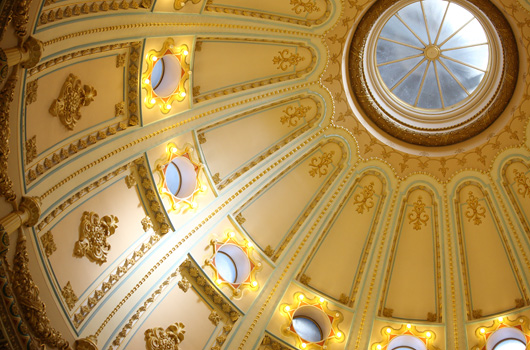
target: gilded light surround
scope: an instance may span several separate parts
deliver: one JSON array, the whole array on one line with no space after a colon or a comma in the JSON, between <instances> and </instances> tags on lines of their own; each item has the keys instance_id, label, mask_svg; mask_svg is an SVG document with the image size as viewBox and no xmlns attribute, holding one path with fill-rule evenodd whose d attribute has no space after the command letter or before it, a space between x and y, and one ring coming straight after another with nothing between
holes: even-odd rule
<instances>
[{"instance_id":1,"label":"gilded light surround","mask_svg":"<svg viewBox=\"0 0 530 350\"><path fill-rule=\"evenodd\" d=\"M310 299L302 292L296 292L293 296L293 300L291 304L287 304L285 303L280 305L280 312L287 320L285 327L282 327L282 334L296 339L296 346L301 349L311 349L320 350L327 349L329 344L332 342L336 343L345 341L345 335L338 327L343 319L342 313L332 310L328 307L328 302L322 297L316 296ZM317 312L321 312L329 319L330 325L328 334L324 334L322 327L316 320L311 320L317 323L322 333L322 340L318 342L310 342L300 337L295 330L293 324L293 319L297 311L303 307L311 307L315 308Z\"/></svg>"},{"instance_id":2,"label":"gilded light surround","mask_svg":"<svg viewBox=\"0 0 530 350\"><path fill-rule=\"evenodd\" d=\"M438 350L438 348L433 345L434 341L436 338L436 333L431 330L424 330L422 331L418 330L417 326L410 324L404 324L399 328L394 328L390 326L386 326L381 329L381 335L383 336L383 340L378 342L373 343L370 347L370 350L387 350L389 345L392 340L399 336L406 335L412 336L422 341L425 345L428 350Z\"/></svg>"},{"instance_id":3,"label":"gilded light surround","mask_svg":"<svg viewBox=\"0 0 530 350\"><path fill-rule=\"evenodd\" d=\"M475 330L475 336L478 342L478 343L471 348L471 350L486 350L487 346L487 342L489 338L493 333L499 329L509 327L515 328L523 333L525 337L528 345L530 342L530 330L529 326L530 320L525 316L521 316L517 317L512 320L507 317L500 316L492 320L493 321L488 325L482 324L478 326Z\"/></svg>"},{"instance_id":4,"label":"gilded light surround","mask_svg":"<svg viewBox=\"0 0 530 350\"><path fill-rule=\"evenodd\" d=\"M500 116L510 99L515 88L518 71L518 57L517 46L509 24L495 6L483 0L474 0L466 2L452 1L466 9L478 19L485 31L490 45L490 60L486 75L471 96L454 106L443 110L427 110L411 106L395 98L380 78L376 65L375 55L379 33L390 18L400 9L417 1L379 0L367 11L355 31L349 49L348 69L350 74L346 83L353 98L354 110L359 109L365 113L359 119L371 129L375 126L383 130L383 134L376 132L376 136L386 138L385 133L408 143L427 146L442 146L454 144L469 139L484 130Z\"/></svg>"},{"instance_id":5,"label":"gilded light surround","mask_svg":"<svg viewBox=\"0 0 530 350\"><path fill-rule=\"evenodd\" d=\"M167 113L171 110L173 101L183 102L187 95L187 83L191 74L190 67L186 60L189 54L188 46L184 44L177 46L172 38L168 38L164 43L162 47L159 51L153 49L148 51L145 57L145 61L147 65L147 69L142 75L142 87L146 92L146 96L144 100L145 107L152 109L157 104L163 113ZM181 74L179 84L172 93L167 96L159 96L153 88L151 79L154 67L158 61L168 55L172 55L177 59L180 64ZM164 73L160 79L164 81Z\"/></svg>"}]
</instances>

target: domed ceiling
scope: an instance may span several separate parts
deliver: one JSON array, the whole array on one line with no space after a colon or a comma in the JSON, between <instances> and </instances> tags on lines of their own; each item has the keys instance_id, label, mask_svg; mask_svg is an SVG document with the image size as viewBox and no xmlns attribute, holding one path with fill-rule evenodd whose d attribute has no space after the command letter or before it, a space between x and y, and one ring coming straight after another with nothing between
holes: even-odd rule
<instances>
[{"instance_id":1,"label":"domed ceiling","mask_svg":"<svg viewBox=\"0 0 530 350\"><path fill-rule=\"evenodd\" d=\"M89 0L3 1L1 7L2 36L0 62L1 163L0 170L1 217L2 344L5 348L116 349L392 349L398 335L412 335L429 349L486 349L486 342L497 329L515 327L529 340L530 294L530 200L529 97L530 5L524 0L499 0L489 4L424 0L421 6L463 6L486 25L488 64L477 86L478 98L464 98L434 111L416 110L427 123L445 123L438 113L465 118L454 133L443 136L433 133L429 138L445 138L442 143L411 141L407 128L382 128L369 109L381 103L369 80L384 81L381 92L393 95L374 38L420 51L418 56L438 71L427 84L443 102L450 74L456 81L465 69L453 72L450 67L473 65L433 40L411 48L385 36L384 24L395 14L374 11L386 1L276 0ZM388 106L390 120L412 105L400 97ZM400 62L410 57L398 50L388 54ZM391 72L404 82L410 69ZM362 24L378 22L381 35ZM392 1L392 7L414 4ZM475 41L464 48L484 45Z\"/></svg>"}]
</instances>

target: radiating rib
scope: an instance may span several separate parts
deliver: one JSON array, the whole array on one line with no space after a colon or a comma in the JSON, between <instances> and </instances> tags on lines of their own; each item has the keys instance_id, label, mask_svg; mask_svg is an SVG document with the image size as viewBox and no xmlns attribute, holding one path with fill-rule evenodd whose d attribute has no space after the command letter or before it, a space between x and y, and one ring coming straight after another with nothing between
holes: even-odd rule
<instances>
[{"instance_id":1,"label":"radiating rib","mask_svg":"<svg viewBox=\"0 0 530 350\"><path fill-rule=\"evenodd\" d=\"M430 36L427 20L426 14L425 13L423 3L421 0L420 3L424 20L426 30L429 42L429 44L433 44L432 43Z\"/></svg>"},{"instance_id":2,"label":"radiating rib","mask_svg":"<svg viewBox=\"0 0 530 350\"><path fill-rule=\"evenodd\" d=\"M461 61L455 59L444 55L441 55L439 56L452 61L463 65L477 70L482 72L486 73L486 71L471 65Z\"/></svg>"},{"instance_id":3,"label":"radiating rib","mask_svg":"<svg viewBox=\"0 0 530 350\"><path fill-rule=\"evenodd\" d=\"M440 33L442 28L448 11L450 4L450 2L446 7L443 18L442 19L441 23L438 29L436 37L434 41L434 44L435 46L439 38ZM436 65L435 66L436 68ZM443 102L442 103L443 105Z\"/></svg>"},{"instance_id":4,"label":"radiating rib","mask_svg":"<svg viewBox=\"0 0 530 350\"><path fill-rule=\"evenodd\" d=\"M420 37L416 34L412 28L407 25L404 20L400 17L398 13L395 14L395 15L409 30L422 44L422 45L427 46Z\"/></svg>"},{"instance_id":5,"label":"radiating rib","mask_svg":"<svg viewBox=\"0 0 530 350\"><path fill-rule=\"evenodd\" d=\"M461 30L466 26L472 21L476 18L472 17L471 19L462 26L456 31L447 38L439 45L437 46L441 47L442 46L454 36Z\"/></svg>"},{"instance_id":6,"label":"radiating rib","mask_svg":"<svg viewBox=\"0 0 530 350\"><path fill-rule=\"evenodd\" d=\"M404 58L399 59L387 62L382 63L377 65L377 67L383 66L386 65L403 61L410 59L413 59L419 57L424 56L424 54L419 54L417 55L404 57Z\"/></svg>"},{"instance_id":7,"label":"radiating rib","mask_svg":"<svg viewBox=\"0 0 530 350\"><path fill-rule=\"evenodd\" d=\"M442 104L442 108L445 108L445 104L444 103L442 91L440 83L440 79L439 79L437 67L436 62L433 62L434 69L436 77L438 88L440 96L441 104Z\"/></svg>"},{"instance_id":8,"label":"radiating rib","mask_svg":"<svg viewBox=\"0 0 530 350\"><path fill-rule=\"evenodd\" d=\"M459 80L452 72L443 62L444 61L438 60L439 64L440 63L459 85L466 93L469 97L470 94L467 90Z\"/></svg>"},{"instance_id":9,"label":"radiating rib","mask_svg":"<svg viewBox=\"0 0 530 350\"><path fill-rule=\"evenodd\" d=\"M426 69L425 69L420 86L416 100L414 104L415 108L416 107L421 93L423 88L424 83L427 73L429 66L431 62L430 59L427 63Z\"/></svg>"},{"instance_id":10,"label":"radiating rib","mask_svg":"<svg viewBox=\"0 0 530 350\"><path fill-rule=\"evenodd\" d=\"M442 53L444 51L446 51L461 49L470 48L472 47L484 45L488 45L490 43L486 42L485 43L481 43L468 45L464 46L457 47L444 49L441 49Z\"/></svg>"},{"instance_id":11,"label":"radiating rib","mask_svg":"<svg viewBox=\"0 0 530 350\"><path fill-rule=\"evenodd\" d=\"M426 60L425 58L424 58L414 67L399 81L392 87L390 91L392 91L397 87L407 78Z\"/></svg>"},{"instance_id":12,"label":"radiating rib","mask_svg":"<svg viewBox=\"0 0 530 350\"><path fill-rule=\"evenodd\" d=\"M420 50L420 51L424 49L413 45L408 44L396 41L397 40L390 39L383 37L380 36L379 39L380 39L391 42L397 44L409 47L415 49Z\"/></svg>"}]
</instances>

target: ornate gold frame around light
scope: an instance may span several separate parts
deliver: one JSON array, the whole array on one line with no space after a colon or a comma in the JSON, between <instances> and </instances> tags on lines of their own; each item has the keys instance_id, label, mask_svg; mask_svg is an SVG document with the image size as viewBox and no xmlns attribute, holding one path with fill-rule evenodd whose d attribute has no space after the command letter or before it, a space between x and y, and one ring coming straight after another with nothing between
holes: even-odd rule
<instances>
[{"instance_id":1,"label":"ornate gold frame around light","mask_svg":"<svg viewBox=\"0 0 530 350\"><path fill-rule=\"evenodd\" d=\"M200 171L203 167L203 164L194 160L193 155L194 149L191 144L185 144L183 148L179 148L173 143L171 142L166 145L166 155L155 162L155 170L160 177L160 181L157 184L158 191L161 196L169 201L170 207L167 212L185 212L190 209L197 209L196 197L199 192L204 192L207 190L207 186L203 184L200 178ZM170 162L177 157L186 157L194 165L196 174L197 184L193 193L188 197L184 199L180 199L176 197L168 190L165 179L165 170Z\"/></svg>"},{"instance_id":2,"label":"ornate gold frame around light","mask_svg":"<svg viewBox=\"0 0 530 350\"><path fill-rule=\"evenodd\" d=\"M512 97L517 81L519 62L517 44L510 26L500 11L490 2L486 0L472 0L466 1L477 7L490 22L500 38L500 50L503 54L503 60L502 73L498 84L492 87L491 91L495 90L492 96L479 111L460 124L444 128L433 127L428 129L409 125L395 117L396 112L385 109L378 101L373 91L368 87L367 78L367 73L364 68L365 55L369 37L380 16L384 14L388 8L402 0L377 0L365 14L357 27L350 43L348 63L348 73L347 81L350 85L353 99L357 105L364 112L365 116L372 123L390 135L405 142L426 146L442 146L454 144L471 138L484 130L496 120L504 110Z\"/></svg>"},{"instance_id":3,"label":"ornate gold frame around light","mask_svg":"<svg viewBox=\"0 0 530 350\"><path fill-rule=\"evenodd\" d=\"M213 239L209 242L213 249L213 253L211 257L205 261L205 265L211 266L215 273L215 278L214 282L220 287L227 286L232 290L234 298L242 296L243 290L247 289L253 291L258 290L259 286L255 276L257 271L261 269L261 263L252 258L252 252L255 246L249 241L242 243L235 239L235 233L229 230L226 234L226 239L221 242L215 239ZM242 283L232 283L225 280L218 271L214 259L218 251L224 246L229 244L237 246L242 250L248 259L250 264L250 272L248 277Z\"/></svg>"},{"instance_id":4,"label":"ornate gold frame around light","mask_svg":"<svg viewBox=\"0 0 530 350\"><path fill-rule=\"evenodd\" d=\"M500 316L492 321L491 326L479 325L475 330L475 335L478 341L478 345L474 345L470 350L486 350L486 344L489 337L491 335L496 331L501 328L510 327L515 328L519 330L526 336L527 344L530 343L530 336L529 319L524 316L520 316L511 321L508 317Z\"/></svg>"},{"instance_id":5,"label":"ornate gold frame around light","mask_svg":"<svg viewBox=\"0 0 530 350\"><path fill-rule=\"evenodd\" d=\"M370 348L370 350L386 350L391 340L392 340L398 336L407 335L413 336L417 338L423 342L428 350L437 350L439 349L432 344L436 338L436 334L434 331L430 330L419 331L415 325L409 324L403 324L398 330L389 326L386 326L381 329L381 333L384 339L382 341L373 343Z\"/></svg>"},{"instance_id":6,"label":"ornate gold frame around light","mask_svg":"<svg viewBox=\"0 0 530 350\"><path fill-rule=\"evenodd\" d=\"M185 98L187 94L186 83L189 79L190 71L189 65L186 61L186 57L189 55L188 46L184 44L176 47L173 38L168 38L164 43L161 49L158 51L151 49L146 55L147 70L142 75L142 88L146 90L146 95L144 102L147 108L152 108L157 104L159 105L160 109L163 113L168 113L171 109L171 104L175 101L182 102ZM182 75L178 86L170 96L164 97L158 96L151 85L151 75L156 62L166 55L174 55L178 60L181 66Z\"/></svg>"},{"instance_id":7,"label":"ornate gold frame around light","mask_svg":"<svg viewBox=\"0 0 530 350\"><path fill-rule=\"evenodd\" d=\"M290 304L280 304L280 311L288 320L285 327L282 327L282 334L296 339L296 345L298 348L308 350L313 349L322 350L327 348L329 342L343 342L345 338L345 334L339 330L338 325L343 321L343 316L340 312L329 309L328 303L324 298L316 296L309 300L303 292L296 292L293 296L293 302ZM293 316L299 308L305 306L311 306L317 308L327 315L331 323L331 328L329 333L327 336L322 333L323 339L317 343L304 340L295 332L293 325Z\"/></svg>"}]
</instances>

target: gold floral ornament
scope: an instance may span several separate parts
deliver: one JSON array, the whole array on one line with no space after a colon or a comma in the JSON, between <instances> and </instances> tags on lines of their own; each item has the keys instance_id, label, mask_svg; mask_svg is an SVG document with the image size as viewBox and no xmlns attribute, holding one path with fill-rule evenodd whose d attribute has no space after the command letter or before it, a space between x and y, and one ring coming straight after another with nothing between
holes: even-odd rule
<instances>
[{"instance_id":1,"label":"gold floral ornament","mask_svg":"<svg viewBox=\"0 0 530 350\"><path fill-rule=\"evenodd\" d=\"M367 186L365 186L361 192L355 195L354 200L354 205L357 205L356 211L360 214L363 214L365 209L369 212L369 211L374 205L373 196L375 192L374 189L374 183L372 182Z\"/></svg>"},{"instance_id":2,"label":"gold floral ornament","mask_svg":"<svg viewBox=\"0 0 530 350\"><path fill-rule=\"evenodd\" d=\"M78 77L72 74L69 74L61 89L59 97L53 101L49 109L50 114L59 117L60 121L67 129L72 130L81 117L81 108L90 104L97 95L97 91L91 86L87 85L83 85Z\"/></svg>"},{"instance_id":3,"label":"gold floral ornament","mask_svg":"<svg viewBox=\"0 0 530 350\"><path fill-rule=\"evenodd\" d=\"M409 224L413 224L413 230L419 230L422 228L422 224L426 226L427 222L430 219L425 210L425 202L424 204L420 195L417 201L413 203L413 207L412 211L408 216L409 220Z\"/></svg>"},{"instance_id":4,"label":"gold floral ornament","mask_svg":"<svg viewBox=\"0 0 530 350\"><path fill-rule=\"evenodd\" d=\"M160 195L169 202L169 212L185 212L190 209L197 209L197 204L196 200L199 194L207 191L207 186L200 180L200 172L204 164L194 160L194 149L191 144L185 144L183 148L179 148L173 143L168 143L165 156L156 161L155 166L155 170L158 174L160 178L157 185Z\"/></svg>"},{"instance_id":5,"label":"gold floral ornament","mask_svg":"<svg viewBox=\"0 0 530 350\"><path fill-rule=\"evenodd\" d=\"M179 350L179 345L184 339L185 330L184 329L185 325L182 323L174 323L165 330L160 327L149 329L146 330L144 334L146 343L146 350Z\"/></svg>"},{"instance_id":6,"label":"gold floral ornament","mask_svg":"<svg viewBox=\"0 0 530 350\"><path fill-rule=\"evenodd\" d=\"M333 163L333 159L334 151L328 152L330 153L325 152L319 157L317 156L312 158L309 165L310 169L309 173L312 178L318 175L319 178L327 174L328 172L328 166Z\"/></svg>"},{"instance_id":7,"label":"gold floral ornament","mask_svg":"<svg viewBox=\"0 0 530 350\"><path fill-rule=\"evenodd\" d=\"M172 38L168 38L164 43L160 51L150 50L146 55L147 70L142 75L142 88L146 90L146 95L144 102L147 108L152 108L157 104L163 113L167 113L171 110L173 101L183 102L187 94L187 83L191 72L189 66L185 59L189 55L188 46L184 44L177 47Z\"/></svg>"},{"instance_id":8,"label":"gold floral ornament","mask_svg":"<svg viewBox=\"0 0 530 350\"><path fill-rule=\"evenodd\" d=\"M438 350L438 348L433 345L434 341L436 338L436 333L431 330L427 330L421 331L417 329L417 327L411 324L403 324L398 330L389 326L386 326L381 329L381 333L383 337L382 341L371 344L370 350L387 350L389 345L391 341L397 337L402 336L411 336L416 338L423 342L428 350Z\"/></svg>"},{"instance_id":9,"label":"gold floral ornament","mask_svg":"<svg viewBox=\"0 0 530 350\"><path fill-rule=\"evenodd\" d=\"M520 316L512 320L507 317L500 316L495 319L492 322L489 326L481 325L475 329L475 335L479 342L470 349L473 350L485 350L487 349L486 345L489 338L493 333L500 329L509 327L514 328L523 333L527 344L530 343L530 336L529 319L525 316Z\"/></svg>"},{"instance_id":10,"label":"gold floral ornament","mask_svg":"<svg viewBox=\"0 0 530 350\"><path fill-rule=\"evenodd\" d=\"M300 14L302 11L307 13L318 12L320 9L313 0L291 0L289 4L293 5L292 12L293 10L296 14Z\"/></svg>"},{"instance_id":11,"label":"gold floral ornament","mask_svg":"<svg viewBox=\"0 0 530 350\"><path fill-rule=\"evenodd\" d=\"M469 196L467 201L468 207L465 214L469 221L473 220L474 225L480 225L482 222L481 217L485 218L485 214L486 210L485 209L479 202L478 198L474 196L473 192L469 191Z\"/></svg>"},{"instance_id":12,"label":"gold floral ornament","mask_svg":"<svg viewBox=\"0 0 530 350\"><path fill-rule=\"evenodd\" d=\"M310 300L304 293L298 292L294 294L292 304L280 304L280 311L287 319L286 327L282 327L282 334L296 339L296 346L301 349L313 349L320 350L327 349L331 343L344 342L345 336L338 326L343 321L343 316L340 312L329 309L328 304L325 298L316 296ZM320 330L320 339L309 340L304 338L305 334L298 334L295 323L298 318L306 319L315 324Z\"/></svg>"},{"instance_id":13,"label":"gold floral ornament","mask_svg":"<svg viewBox=\"0 0 530 350\"><path fill-rule=\"evenodd\" d=\"M297 125L299 121L306 117L307 113L311 108L310 106L300 106L296 107L290 106L288 107L282 111L284 114L280 119L280 123L281 121L282 125L287 124L288 127Z\"/></svg>"},{"instance_id":14,"label":"gold floral ornament","mask_svg":"<svg viewBox=\"0 0 530 350\"><path fill-rule=\"evenodd\" d=\"M279 55L280 56L275 56L273 59L273 64L278 65L277 69L281 69L281 70L285 71L290 68L290 67L295 66L299 63L305 59L297 53L293 53L288 50L289 49L285 49L281 51L278 51Z\"/></svg>"},{"instance_id":15,"label":"gold floral ornament","mask_svg":"<svg viewBox=\"0 0 530 350\"><path fill-rule=\"evenodd\" d=\"M231 231L226 234L226 239L221 242L214 240L209 241L213 249L213 253L211 257L204 262L212 267L215 273L215 283L219 286L228 286L232 291L235 297L241 296L244 289L255 291L259 288L259 286L255 276L257 271L261 270L261 263L253 259L252 254L254 246L250 241L244 242L240 242L235 239L235 233ZM228 270L226 263L228 261Z\"/></svg>"},{"instance_id":16,"label":"gold floral ornament","mask_svg":"<svg viewBox=\"0 0 530 350\"><path fill-rule=\"evenodd\" d=\"M86 256L89 260L97 263L100 265L107 261L107 255L111 247L107 240L108 237L114 234L117 227L118 218L112 215L101 218L94 212L85 212L83 214L79 231L79 240L75 243L74 250L74 255L80 257Z\"/></svg>"},{"instance_id":17,"label":"gold floral ornament","mask_svg":"<svg viewBox=\"0 0 530 350\"><path fill-rule=\"evenodd\" d=\"M515 179L514 177L515 182L519 187L517 192L522 195L523 199L524 197L525 199L527 194L530 198L530 178L523 173L524 172L519 172L516 168L514 171Z\"/></svg>"}]
</instances>

